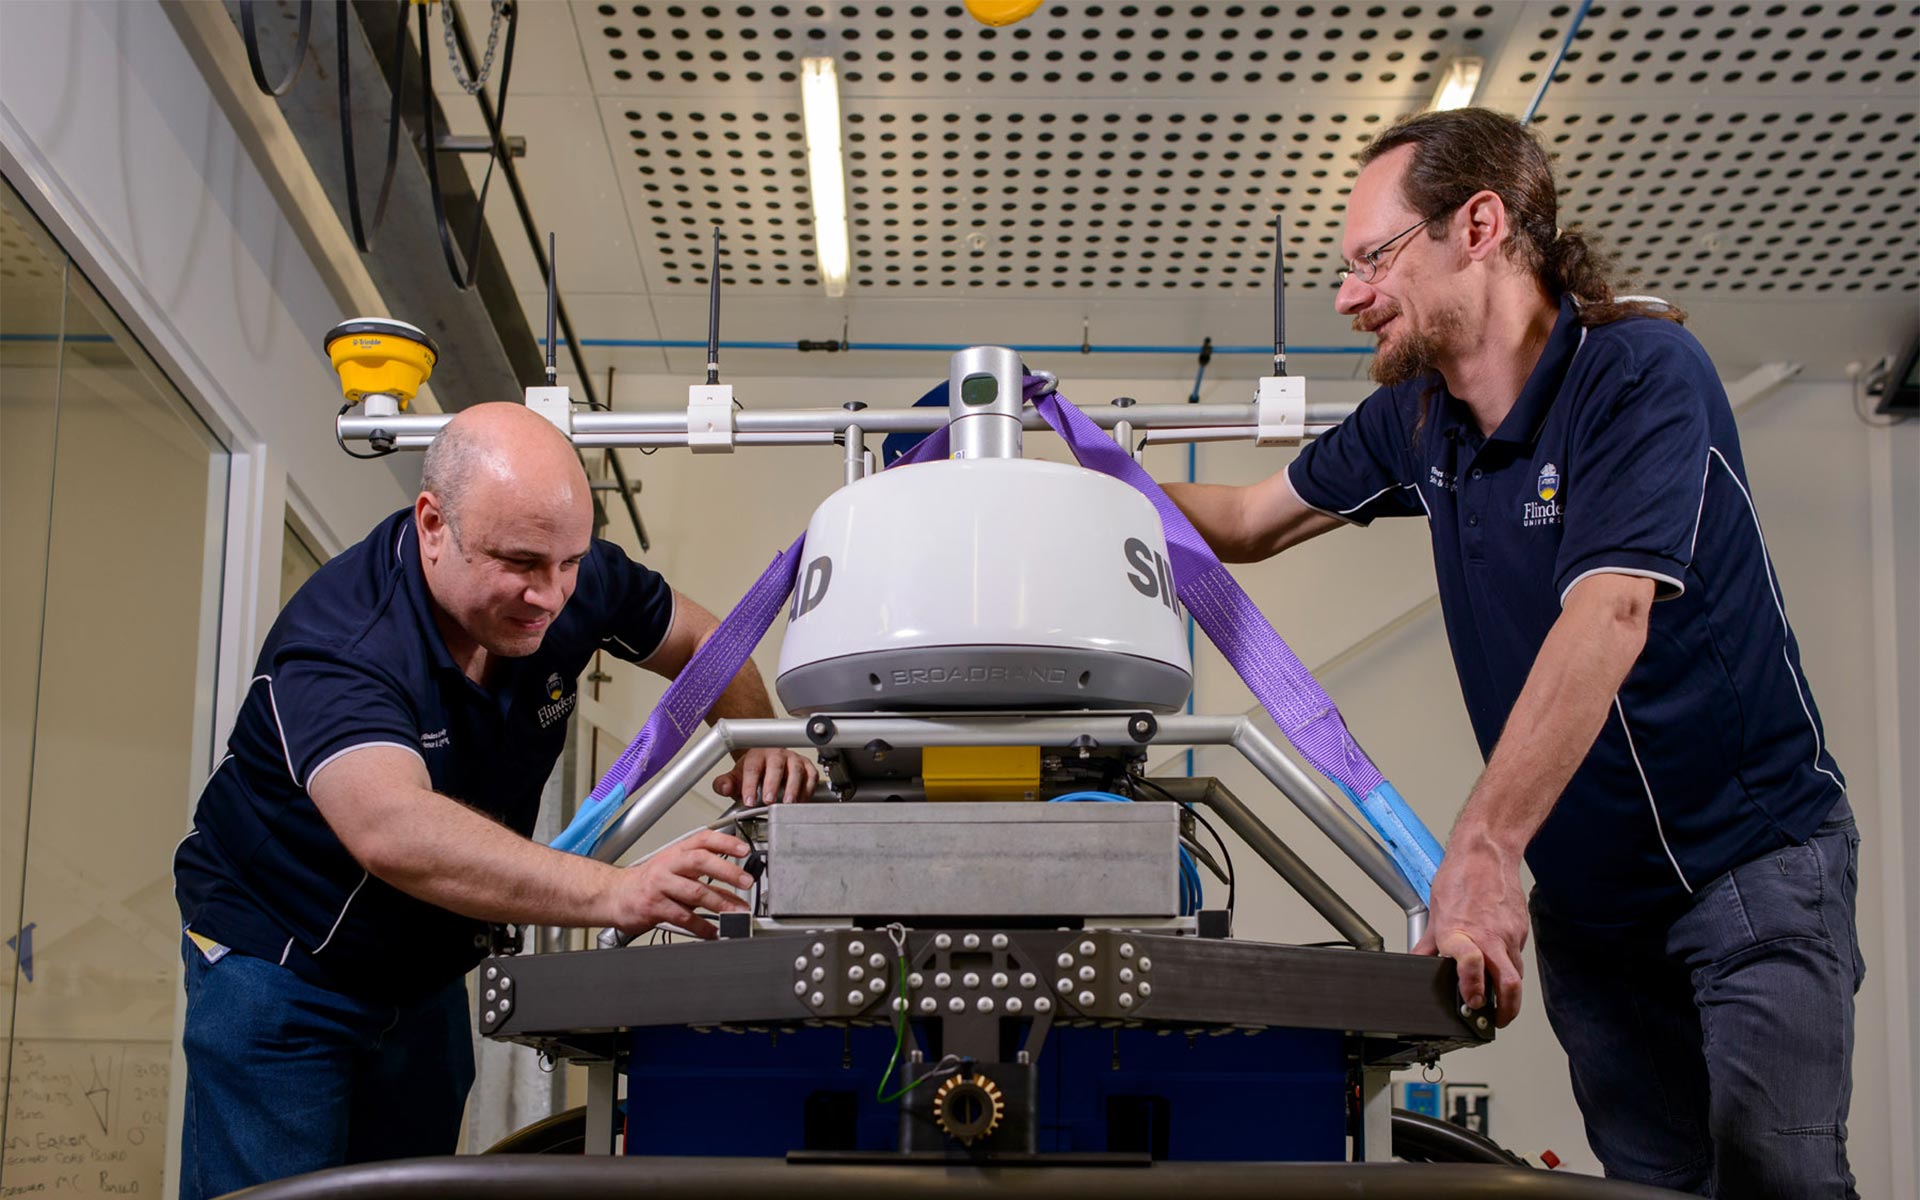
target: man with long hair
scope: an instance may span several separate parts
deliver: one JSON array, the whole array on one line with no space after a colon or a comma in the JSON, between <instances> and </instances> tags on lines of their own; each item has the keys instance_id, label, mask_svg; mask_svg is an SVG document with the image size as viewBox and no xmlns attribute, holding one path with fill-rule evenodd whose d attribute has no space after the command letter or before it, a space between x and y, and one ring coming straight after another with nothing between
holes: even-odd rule
<instances>
[{"instance_id":1,"label":"man with long hair","mask_svg":"<svg viewBox=\"0 0 1920 1200\"><path fill-rule=\"evenodd\" d=\"M1487 765L1460 812L1432 888L1428 931L1415 950L1454 958L1466 1002L1494 1001L1502 1027L1521 1011L1521 955L1532 921L1546 1013L1566 1053L1591 1144L1610 1175L1714 1196L1796 1199L1855 1195L1845 1150L1855 994L1864 973L1854 924L1858 836L1790 628L1745 472L1732 412L1711 361L1669 305L1616 298L1605 261L1578 231L1559 229L1550 159L1526 128L1503 114L1469 108L1400 120L1367 148L1348 203L1338 310L1379 340L1372 371L1381 388L1283 471L1253 486L1170 485L1167 489L1225 560L1257 561L1340 525L1399 515L1427 518L1448 635L1468 712ZM1522 858L1537 882L1523 889Z\"/></svg>"}]
</instances>

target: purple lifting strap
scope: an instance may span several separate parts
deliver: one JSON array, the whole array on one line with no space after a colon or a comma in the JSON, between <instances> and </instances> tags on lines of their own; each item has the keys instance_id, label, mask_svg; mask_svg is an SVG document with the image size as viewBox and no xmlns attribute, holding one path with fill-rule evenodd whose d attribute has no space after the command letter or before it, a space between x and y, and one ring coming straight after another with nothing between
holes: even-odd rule
<instances>
[{"instance_id":1,"label":"purple lifting strap","mask_svg":"<svg viewBox=\"0 0 1920 1200\"><path fill-rule=\"evenodd\" d=\"M1335 704L1211 550L1188 519L1137 462L1064 397L1045 392L1044 382L1029 378L1025 393L1082 466L1125 482L1146 496L1161 517L1180 599L1301 755L1345 792L1381 836L1393 858L1424 900L1442 849L1351 736ZM591 793L574 822L552 844L560 849L589 853L606 818L680 750L777 617L793 589L805 536L780 555L675 679L639 734ZM943 426L888 469L946 456L947 429Z\"/></svg>"}]
</instances>

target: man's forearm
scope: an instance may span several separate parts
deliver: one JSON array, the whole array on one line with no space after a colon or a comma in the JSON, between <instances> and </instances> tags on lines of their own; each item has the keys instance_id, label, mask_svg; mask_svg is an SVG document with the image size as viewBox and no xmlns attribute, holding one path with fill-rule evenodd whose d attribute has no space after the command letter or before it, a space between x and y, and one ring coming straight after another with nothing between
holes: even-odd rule
<instances>
[{"instance_id":1,"label":"man's forearm","mask_svg":"<svg viewBox=\"0 0 1920 1200\"><path fill-rule=\"evenodd\" d=\"M361 840L356 856L373 875L414 897L478 920L573 926L611 924L615 917L611 888L618 869L599 861L541 846L456 801L432 791L421 789L393 808L391 817Z\"/></svg>"},{"instance_id":2,"label":"man's forearm","mask_svg":"<svg viewBox=\"0 0 1920 1200\"><path fill-rule=\"evenodd\" d=\"M1243 545L1246 541L1243 489L1226 485L1172 482L1163 485L1165 491L1219 557L1227 562L1246 561Z\"/></svg>"},{"instance_id":3,"label":"man's forearm","mask_svg":"<svg viewBox=\"0 0 1920 1200\"><path fill-rule=\"evenodd\" d=\"M1601 580L1599 576L1576 592L1545 640L1488 765L1457 820L1448 849L1462 848L1469 843L1489 844L1515 859L1522 853L1587 755L1605 721L1619 687L1644 646L1651 587L1603 585L1584 597L1579 594Z\"/></svg>"}]
</instances>

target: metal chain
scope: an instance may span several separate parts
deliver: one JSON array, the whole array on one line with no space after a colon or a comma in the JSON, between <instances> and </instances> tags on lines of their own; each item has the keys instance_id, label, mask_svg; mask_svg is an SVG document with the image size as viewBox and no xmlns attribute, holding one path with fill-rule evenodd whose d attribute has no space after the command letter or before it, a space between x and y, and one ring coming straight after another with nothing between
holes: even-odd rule
<instances>
[{"instance_id":1,"label":"metal chain","mask_svg":"<svg viewBox=\"0 0 1920 1200\"><path fill-rule=\"evenodd\" d=\"M469 79L464 69L458 51L454 27L456 16L453 10L454 0L443 0L444 5L442 23L444 39L448 54L450 69L454 79L468 95L473 95L478 93L490 77L506 7L506 0L491 0L491 16L486 49L478 75Z\"/></svg>"}]
</instances>

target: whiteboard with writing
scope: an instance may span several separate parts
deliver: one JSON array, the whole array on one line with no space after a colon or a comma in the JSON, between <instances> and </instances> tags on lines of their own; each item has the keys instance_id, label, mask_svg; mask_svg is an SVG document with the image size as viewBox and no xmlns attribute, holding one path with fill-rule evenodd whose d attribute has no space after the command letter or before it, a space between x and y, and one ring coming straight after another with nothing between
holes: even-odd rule
<instances>
[{"instance_id":1,"label":"whiteboard with writing","mask_svg":"<svg viewBox=\"0 0 1920 1200\"><path fill-rule=\"evenodd\" d=\"M3 1153L0 1157L0 1199L21 1196L160 1196L167 1153L166 1134L171 1045L164 1041L104 1041L20 1038L13 1044L6 1089L7 1105Z\"/></svg>"}]
</instances>

